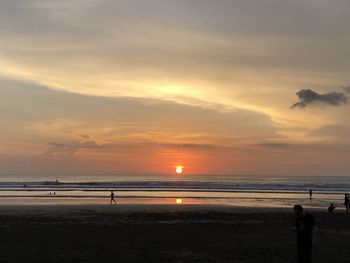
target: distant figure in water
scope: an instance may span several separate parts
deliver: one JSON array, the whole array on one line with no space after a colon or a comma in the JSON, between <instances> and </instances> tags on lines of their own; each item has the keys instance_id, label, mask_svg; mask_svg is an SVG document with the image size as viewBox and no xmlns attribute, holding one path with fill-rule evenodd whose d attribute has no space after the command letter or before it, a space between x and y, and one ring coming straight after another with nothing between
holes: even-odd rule
<instances>
[{"instance_id":1,"label":"distant figure in water","mask_svg":"<svg viewBox=\"0 0 350 263\"><path fill-rule=\"evenodd\" d=\"M113 201L116 205L115 197L115 195L112 189L110 196L111 200L110 198L110 205L111 205Z\"/></svg>"},{"instance_id":2,"label":"distant figure in water","mask_svg":"<svg viewBox=\"0 0 350 263\"><path fill-rule=\"evenodd\" d=\"M309 195L310 199L312 199L312 195L313 193L311 188L309 191Z\"/></svg>"},{"instance_id":3,"label":"distant figure in water","mask_svg":"<svg viewBox=\"0 0 350 263\"><path fill-rule=\"evenodd\" d=\"M344 205L346 209L346 213L349 214L349 194L345 193L344 201Z\"/></svg>"},{"instance_id":4,"label":"distant figure in water","mask_svg":"<svg viewBox=\"0 0 350 263\"><path fill-rule=\"evenodd\" d=\"M313 239L312 234L316 224L314 217L310 213L305 213L301 205L295 205L293 208L295 215L296 215L295 224L293 227L293 231L297 233L297 249L298 263L311 263L312 244Z\"/></svg>"},{"instance_id":5,"label":"distant figure in water","mask_svg":"<svg viewBox=\"0 0 350 263\"><path fill-rule=\"evenodd\" d=\"M328 211L330 214L333 213L333 212L335 209L336 208L334 204L332 202L328 208Z\"/></svg>"},{"instance_id":6,"label":"distant figure in water","mask_svg":"<svg viewBox=\"0 0 350 263\"><path fill-rule=\"evenodd\" d=\"M54 192L53 195L56 195L56 192Z\"/></svg>"}]
</instances>

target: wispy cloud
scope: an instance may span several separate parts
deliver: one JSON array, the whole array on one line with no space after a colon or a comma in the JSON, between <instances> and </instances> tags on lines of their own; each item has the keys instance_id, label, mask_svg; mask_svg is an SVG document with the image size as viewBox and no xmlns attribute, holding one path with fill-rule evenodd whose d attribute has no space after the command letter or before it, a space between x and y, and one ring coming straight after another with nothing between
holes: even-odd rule
<instances>
[{"instance_id":1,"label":"wispy cloud","mask_svg":"<svg viewBox=\"0 0 350 263\"><path fill-rule=\"evenodd\" d=\"M39 155L38 157L48 159L55 159L71 157L75 155L80 149L95 148L103 148L103 147L108 144L99 144L88 135L81 135L82 140L79 142L71 144L68 144L53 142L48 143L49 147L46 151Z\"/></svg>"},{"instance_id":2,"label":"wispy cloud","mask_svg":"<svg viewBox=\"0 0 350 263\"><path fill-rule=\"evenodd\" d=\"M38 156L39 158L48 159L63 159L68 158L74 155L79 149L80 148L75 145L67 145L60 143L49 143L49 148L44 152Z\"/></svg>"},{"instance_id":3,"label":"wispy cloud","mask_svg":"<svg viewBox=\"0 0 350 263\"><path fill-rule=\"evenodd\" d=\"M290 144L286 143L259 143L261 144L257 144L257 146L260 146L273 149L279 149L286 148L290 146Z\"/></svg>"},{"instance_id":4,"label":"wispy cloud","mask_svg":"<svg viewBox=\"0 0 350 263\"><path fill-rule=\"evenodd\" d=\"M291 108L304 108L310 105L326 105L337 106L348 103L348 97L343 93L337 92L333 92L322 94L316 92L310 89L303 89L296 93L300 100L300 101L292 105Z\"/></svg>"}]
</instances>

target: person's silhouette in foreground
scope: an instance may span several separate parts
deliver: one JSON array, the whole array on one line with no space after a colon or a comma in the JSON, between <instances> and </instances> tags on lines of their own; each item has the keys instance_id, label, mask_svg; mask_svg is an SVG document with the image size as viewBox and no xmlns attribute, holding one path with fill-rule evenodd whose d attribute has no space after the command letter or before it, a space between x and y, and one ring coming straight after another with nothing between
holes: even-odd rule
<instances>
[{"instance_id":1,"label":"person's silhouette in foreground","mask_svg":"<svg viewBox=\"0 0 350 263\"><path fill-rule=\"evenodd\" d=\"M328 211L330 214L333 213L333 212L335 209L336 208L334 204L332 202L328 208Z\"/></svg>"},{"instance_id":2,"label":"person's silhouette in foreground","mask_svg":"<svg viewBox=\"0 0 350 263\"><path fill-rule=\"evenodd\" d=\"M312 196L313 192L311 188L309 191L309 196L311 200L312 198Z\"/></svg>"},{"instance_id":3,"label":"person's silhouette in foreground","mask_svg":"<svg viewBox=\"0 0 350 263\"><path fill-rule=\"evenodd\" d=\"M112 189L110 196L110 205L111 205L113 201L116 205L115 195Z\"/></svg>"},{"instance_id":4,"label":"person's silhouette in foreground","mask_svg":"<svg viewBox=\"0 0 350 263\"><path fill-rule=\"evenodd\" d=\"M314 217L310 213L305 213L301 205L295 205L293 208L295 215L296 215L295 224L292 230L297 233L297 249L298 263L311 263L312 243L312 233L316 224Z\"/></svg>"},{"instance_id":5,"label":"person's silhouette in foreground","mask_svg":"<svg viewBox=\"0 0 350 263\"><path fill-rule=\"evenodd\" d=\"M349 194L345 193L344 201L344 205L346 209L346 213L349 214Z\"/></svg>"}]
</instances>

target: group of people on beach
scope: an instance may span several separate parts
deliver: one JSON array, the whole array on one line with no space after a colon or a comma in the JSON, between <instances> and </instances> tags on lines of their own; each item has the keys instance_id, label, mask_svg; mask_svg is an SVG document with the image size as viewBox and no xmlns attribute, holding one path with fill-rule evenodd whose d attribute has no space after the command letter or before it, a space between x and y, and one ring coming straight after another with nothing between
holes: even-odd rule
<instances>
[{"instance_id":1,"label":"group of people on beach","mask_svg":"<svg viewBox=\"0 0 350 263\"><path fill-rule=\"evenodd\" d=\"M313 216L309 213L305 212L301 205L294 205L293 209L296 216L294 224L292 230L297 233L297 251L298 263L311 263L311 256L313 243L314 241L313 232L315 232L316 222ZM344 205L346 209L346 213L349 214L350 212L350 197L348 193L345 193L344 200ZM332 202L328 208L328 212L331 213L335 210L335 206ZM312 189L309 192L311 199L312 195Z\"/></svg>"},{"instance_id":2,"label":"group of people on beach","mask_svg":"<svg viewBox=\"0 0 350 263\"><path fill-rule=\"evenodd\" d=\"M344 201L345 211L346 209L346 214L350 214L350 197L349 193L345 193ZM331 203L328 208L328 212L330 213L334 213L332 212L334 211L336 207L334 203ZM311 201L313 193L312 189L311 188L309 191L309 197Z\"/></svg>"},{"instance_id":3,"label":"group of people on beach","mask_svg":"<svg viewBox=\"0 0 350 263\"><path fill-rule=\"evenodd\" d=\"M294 224L292 230L297 233L297 251L298 263L311 263L311 256L313 243L314 241L313 232L315 232L316 222L313 216L309 213L305 212L301 205L294 205L293 209L296 216ZM344 205L346 210L346 214L350 214L350 195L347 193L345 193L344 200ZM328 208L328 212L331 213L335 210L335 206L332 202ZM312 191L310 188L309 192L310 200L312 197Z\"/></svg>"},{"instance_id":4,"label":"group of people on beach","mask_svg":"<svg viewBox=\"0 0 350 263\"><path fill-rule=\"evenodd\" d=\"M345 193L344 200L344 204L346 212L346 214L350 215L350 197L348 193ZM335 206L332 202L328 208L328 212L331 213L335 210Z\"/></svg>"}]
</instances>

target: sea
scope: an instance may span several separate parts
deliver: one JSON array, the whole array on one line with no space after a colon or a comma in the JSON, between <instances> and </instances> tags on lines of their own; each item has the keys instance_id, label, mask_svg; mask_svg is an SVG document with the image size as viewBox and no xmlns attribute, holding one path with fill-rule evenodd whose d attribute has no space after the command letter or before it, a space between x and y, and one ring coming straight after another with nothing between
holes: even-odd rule
<instances>
[{"instance_id":1,"label":"sea","mask_svg":"<svg viewBox=\"0 0 350 263\"><path fill-rule=\"evenodd\" d=\"M109 204L111 190L115 193L117 204L174 204L178 205L193 204L224 205L246 207L260 207L289 208L296 204L311 208L326 209L332 203L343 210L344 193L350 193L350 177L338 177L332 176L324 177L306 176L300 177L296 176L230 175L155 175L151 174L143 175L103 175L86 175L82 174L66 175L32 175L0 175L0 205L14 205L43 204L50 205L73 204ZM312 189L312 196L308 193Z\"/></svg>"}]
</instances>

